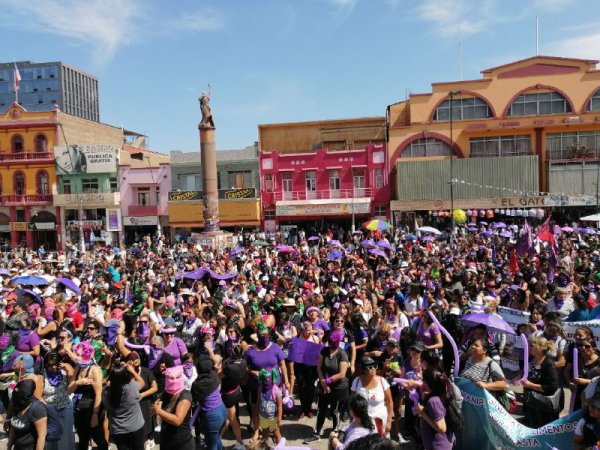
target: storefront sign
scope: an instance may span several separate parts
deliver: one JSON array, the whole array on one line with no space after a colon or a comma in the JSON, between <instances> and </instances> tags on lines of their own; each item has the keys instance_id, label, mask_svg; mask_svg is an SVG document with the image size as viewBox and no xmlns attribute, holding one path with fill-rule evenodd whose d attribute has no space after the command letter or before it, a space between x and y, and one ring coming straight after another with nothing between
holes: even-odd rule
<instances>
[{"instance_id":1,"label":"storefront sign","mask_svg":"<svg viewBox=\"0 0 600 450\"><path fill-rule=\"evenodd\" d=\"M84 207L88 207L93 205L104 206L117 206L120 202L120 193L84 193L80 194L58 194L53 196L54 206L64 207L73 209L81 206Z\"/></svg>"},{"instance_id":2,"label":"storefront sign","mask_svg":"<svg viewBox=\"0 0 600 450\"><path fill-rule=\"evenodd\" d=\"M70 145L68 146L55 146L54 150L56 167L56 171L58 175L113 173L117 172L118 158L118 148L111 145Z\"/></svg>"},{"instance_id":3,"label":"storefront sign","mask_svg":"<svg viewBox=\"0 0 600 450\"><path fill-rule=\"evenodd\" d=\"M242 189L219 190L218 195L220 199L239 199L252 198L256 198L256 188L244 188Z\"/></svg>"},{"instance_id":4,"label":"storefront sign","mask_svg":"<svg viewBox=\"0 0 600 450\"><path fill-rule=\"evenodd\" d=\"M107 225L107 231L121 231L121 213L120 209L106 209Z\"/></svg>"},{"instance_id":5,"label":"storefront sign","mask_svg":"<svg viewBox=\"0 0 600 450\"><path fill-rule=\"evenodd\" d=\"M28 223L26 222L10 222L10 229L13 231L27 231L28 229Z\"/></svg>"},{"instance_id":6,"label":"storefront sign","mask_svg":"<svg viewBox=\"0 0 600 450\"><path fill-rule=\"evenodd\" d=\"M68 224L69 227L74 230L78 230L82 225L84 229L97 229L102 228L103 224L103 220L87 220L79 221L75 220L73 221L69 221Z\"/></svg>"},{"instance_id":7,"label":"storefront sign","mask_svg":"<svg viewBox=\"0 0 600 450\"><path fill-rule=\"evenodd\" d=\"M124 226L158 226L158 217L154 216L130 217L125 216L123 219Z\"/></svg>"},{"instance_id":8,"label":"storefront sign","mask_svg":"<svg viewBox=\"0 0 600 450\"><path fill-rule=\"evenodd\" d=\"M10 230L10 225L6 224L8 225L0 225L0 232L9 232Z\"/></svg>"},{"instance_id":9,"label":"storefront sign","mask_svg":"<svg viewBox=\"0 0 600 450\"><path fill-rule=\"evenodd\" d=\"M57 225L53 222L33 222L29 224L30 228L34 230L55 230L56 226Z\"/></svg>"},{"instance_id":10,"label":"storefront sign","mask_svg":"<svg viewBox=\"0 0 600 450\"><path fill-rule=\"evenodd\" d=\"M564 196L551 194L546 196L516 197L475 198L471 199L454 199L454 209L486 209L509 208L532 208L555 207L586 206L596 206L596 200L594 196L586 195L570 195ZM412 200L408 201L390 201L390 207L392 211L446 210L451 209L451 204L450 200Z\"/></svg>"},{"instance_id":11,"label":"storefront sign","mask_svg":"<svg viewBox=\"0 0 600 450\"><path fill-rule=\"evenodd\" d=\"M168 195L168 201L183 201L202 200L202 191L171 191Z\"/></svg>"},{"instance_id":12,"label":"storefront sign","mask_svg":"<svg viewBox=\"0 0 600 450\"><path fill-rule=\"evenodd\" d=\"M370 201L362 201L360 202L355 202L353 207L352 203L308 203L292 204L280 202L276 202L276 216L311 216L334 215L370 214Z\"/></svg>"}]
</instances>

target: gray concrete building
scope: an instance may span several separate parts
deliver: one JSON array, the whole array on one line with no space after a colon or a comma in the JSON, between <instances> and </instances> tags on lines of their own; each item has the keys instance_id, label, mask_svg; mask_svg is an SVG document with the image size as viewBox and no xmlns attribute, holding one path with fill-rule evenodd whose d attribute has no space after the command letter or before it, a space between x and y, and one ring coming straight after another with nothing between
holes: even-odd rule
<instances>
[{"instance_id":1,"label":"gray concrete building","mask_svg":"<svg viewBox=\"0 0 600 450\"><path fill-rule=\"evenodd\" d=\"M18 61L16 63L21 79L18 92L18 102L28 111L38 111L51 110L57 105L62 112L71 115L92 121L99 122L99 105L98 80L93 76L78 69L61 62L51 62L37 63L29 61ZM13 88L15 62L10 62L0 63L0 113L5 112L15 100L15 94Z\"/></svg>"}]
</instances>

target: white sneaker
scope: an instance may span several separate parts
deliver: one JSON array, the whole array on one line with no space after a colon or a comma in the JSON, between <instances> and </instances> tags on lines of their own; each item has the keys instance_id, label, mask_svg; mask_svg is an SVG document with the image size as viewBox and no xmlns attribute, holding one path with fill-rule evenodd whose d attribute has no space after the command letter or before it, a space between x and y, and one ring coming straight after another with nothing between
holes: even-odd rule
<instances>
[{"instance_id":1,"label":"white sneaker","mask_svg":"<svg viewBox=\"0 0 600 450\"><path fill-rule=\"evenodd\" d=\"M160 424L156 426L154 430L156 432L160 432L161 430L161 426Z\"/></svg>"},{"instance_id":2,"label":"white sneaker","mask_svg":"<svg viewBox=\"0 0 600 450\"><path fill-rule=\"evenodd\" d=\"M154 448L155 446L156 445L154 440L152 439L148 440L147 440L145 444L145 450L150 450Z\"/></svg>"},{"instance_id":3,"label":"white sneaker","mask_svg":"<svg viewBox=\"0 0 600 450\"><path fill-rule=\"evenodd\" d=\"M405 438L404 438L402 434L398 434L398 443L402 445L410 442L411 441Z\"/></svg>"}]
</instances>

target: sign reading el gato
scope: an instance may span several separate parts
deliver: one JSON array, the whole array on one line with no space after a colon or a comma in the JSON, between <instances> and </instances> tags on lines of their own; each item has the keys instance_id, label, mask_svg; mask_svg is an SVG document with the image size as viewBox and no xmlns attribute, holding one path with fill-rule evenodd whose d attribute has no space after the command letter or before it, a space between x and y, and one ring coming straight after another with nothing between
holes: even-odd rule
<instances>
[{"instance_id":1,"label":"sign reading el gato","mask_svg":"<svg viewBox=\"0 0 600 450\"><path fill-rule=\"evenodd\" d=\"M218 193L218 198L221 199L231 200L252 198L256 198L256 188L243 188L241 189L219 190ZM187 201L202 200L203 195L202 191L170 191L168 197L168 201Z\"/></svg>"}]
</instances>

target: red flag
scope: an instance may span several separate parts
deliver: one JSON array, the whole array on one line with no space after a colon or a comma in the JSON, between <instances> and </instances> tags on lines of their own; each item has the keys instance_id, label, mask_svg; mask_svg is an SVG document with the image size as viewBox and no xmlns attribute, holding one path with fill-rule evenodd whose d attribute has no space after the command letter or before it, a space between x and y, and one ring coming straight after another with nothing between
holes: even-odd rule
<instances>
[{"instance_id":1,"label":"red flag","mask_svg":"<svg viewBox=\"0 0 600 450\"><path fill-rule=\"evenodd\" d=\"M548 216L547 220L540 226L540 228L538 232L538 237L540 240L548 242L553 246L555 245L555 239L554 235L550 230L549 224L550 218L552 216Z\"/></svg>"},{"instance_id":2,"label":"red flag","mask_svg":"<svg viewBox=\"0 0 600 450\"><path fill-rule=\"evenodd\" d=\"M517 258L516 250L513 249L510 254L509 269L513 274L519 273L520 271Z\"/></svg>"},{"instance_id":3,"label":"red flag","mask_svg":"<svg viewBox=\"0 0 600 450\"><path fill-rule=\"evenodd\" d=\"M13 83L13 91L15 94L18 90L21 79L20 73L15 62L14 66Z\"/></svg>"}]
</instances>

